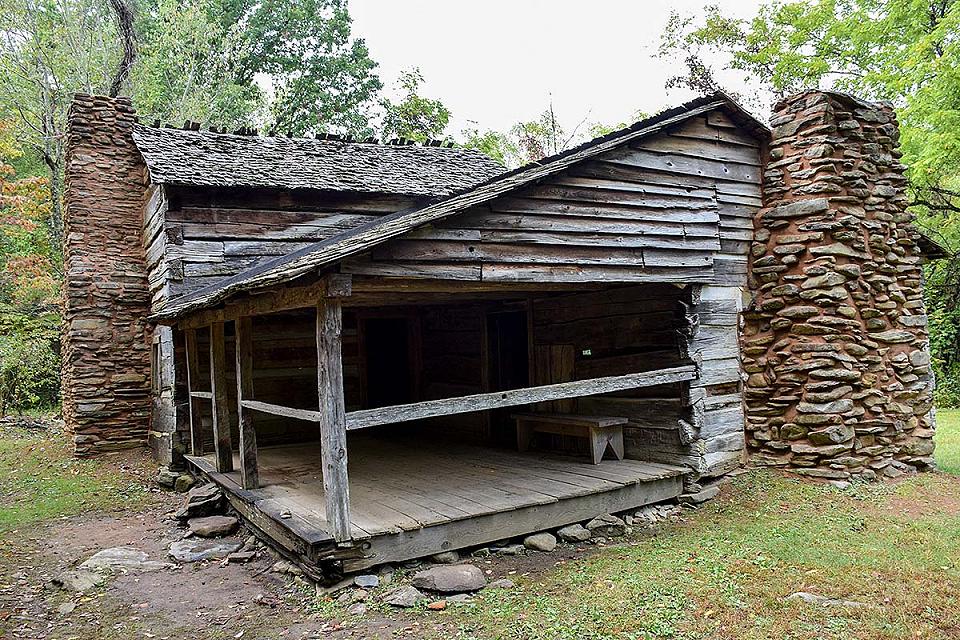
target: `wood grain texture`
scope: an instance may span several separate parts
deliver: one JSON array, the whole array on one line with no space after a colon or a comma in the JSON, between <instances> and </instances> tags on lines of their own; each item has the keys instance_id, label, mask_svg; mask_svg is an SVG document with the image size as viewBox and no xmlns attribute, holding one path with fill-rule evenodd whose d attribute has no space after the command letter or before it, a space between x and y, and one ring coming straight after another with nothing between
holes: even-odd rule
<instances>
[{"instance_id":1,"label":"wood grain texture","mask_svg":"<svg viewBox=\"0 0 960 640\"><path fill-rule=\"evenodd\" d=\"M354 542L370 545L365 556L344 561L353 570L480 544L586 520L604 513L617 512L676 497L681 491L685 468L632 460L606 460L595 466L587 460L543 453L527 455L441 440L427 442L393 441L361 436L351 443L351 536ZM336 546L325 517L325 497L311 462L320 456L317 443L261 448L262 488L254 492L241 489L238 473L216 474L211 458L192 457L188 460L223 488L242 515L275 538L283 548L301 554L305 559L326 557Z\"/></svg>"},{"instance_id":2,"label":"wood grain texture","mask_svg":"<svg viewBox=\"0 0 960 640\"><path fill-rule=\"evenodd\" d=\"M661 370L599 378L460 397L358 411L347 414L347 429L354 430L379 425L505 407L588 396L694 379L696 375L696 369L692 364Z\"/></svg>"},{"instance_id":3,"label":"wood grain texture","mask_svg":"<svg viewBox=\"0 0 960 640\"><path fill-rule=\"evenodd\" d=\"M222 473L232 471L233 467L232 442L230 426L230 412L228 404L224 326L224 322L215 322L210 327L210 359L213 424L215 451L218 471Z\"/></svg>"},{"instance_id":4,"label":"wood grain texture","mask_svg":"<svg viewBox=\"0 0 960 640\"><path fill-rule=\"evenodd\" d=\"M350 504L347 459L347 446L341 350L342 318L342 307L339 299L331 298L321 301L317 306L316 330L317 350L317 366L321 451L326 518L332 534L337 542L350 539Z\"/></svg>"},{"instance_id":5,"label":"wood grain texture","mask_svg":"<svg viewBox=\"0 0 960 640\"><path fill-rule=\"evenodd\" d=\"M197 344L196 329L188 329L183 332L185 345L187 366L186 367L188 405L191 451L192 455L204 455L203 439L201 431L202 427L202 422L200 414L200 408L196 402L195 391L194 387L199 379L199 358Z\"/></svg>"},{"instance_id":6,"label":"wood grain texture","mask_svg":"<svg viewBox=\"0 0 960 640\"><path fill-rule=\"evenodd\" d=\"M253 415L243 407L243 400L252 400L254 395L253 376L254 375L252 321L249 316L239 318L235 321L236 369L240 450L239 460L243 489L256 489L259 485L256 430Z\"/></svg>"},{"instance_id":7,"label":"wood grain texture","mask_svg":"<svg viewBox=\"0 0 960 640\"><path fill-rule=\"evenodd\" d=\"M719 95L702 98L639 123L625 130L596 140L540 164L525 167L440 202L406 212L391 214L271 263L252 268L241 276L225 279L219 287L215 287L171 305L154 317L177 317L188 311L211 305L239 291L254 289L289 281L314 271L320 267L361 253L427 224L435 224L478 205L486 205L499 198L513 198L521 189L536 190L539 183L602 156L607 164L642 172L680 177L681 186L687 178L729 183L759 183L759 167L726 158L713 159L709 153L698 158L691 154L690 147L695 144L683 140L684 148L674 153L633 149L645 139L669 133L676 127L718 110L736 111L745 122L750 117L724 97ZM636 206L637 194L634 190L598 189L593 185L593 192L581 188L557 185L555 190L537 194L541 196L616 200L610 204L602 204L600 214L618 209L622 205ZM651 209L662 208L670 198L657 194L646 194ZM560 213L571 213L596 203L575 204L563 202ZM689 215L702 208L702 202L687 202L678 215ZM709 205L705 212L717 216L715 208ZM712 221L713 234L718 235L716 221ZM590 217L602 218L596 210ZM705 140L706 146L719 143ZM705 273L693 277L707 278ZM731 157L739 151L730 150ZM718 131L727 128L716 125Z\"/></svg>"}]
</instances>

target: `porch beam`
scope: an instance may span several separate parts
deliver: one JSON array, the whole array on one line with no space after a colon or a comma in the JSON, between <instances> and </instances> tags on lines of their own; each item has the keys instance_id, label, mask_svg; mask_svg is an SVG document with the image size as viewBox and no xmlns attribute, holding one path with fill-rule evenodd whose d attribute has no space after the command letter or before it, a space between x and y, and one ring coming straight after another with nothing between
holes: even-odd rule
<instances>
[{"instance_id":1,"label":"porch beam","mask_svg":"<svg viewBox=\"0 0 960 640\"><path fill-rule=\"evenodd\" d=\"M349 540L351 536L346 430L341 349L342 327L342 304L339 298L326 298L317 303L316 328L318 391L323 487L324 485L326 518L330 533L337 542Z\"/></svg>"},{"instance_id":2,"label":"porch beam","mask_svg":"<svg viewBox=\"0 0 960 640\"><path fill-rule=\"evenodd\" d=\"M240 471L243 488L250 490L259 488L256 432L252 412L244 409L243 400L252 400L254 394L253 383L252 318L248 316L238 318L235 322L236 367L240 458Z\"/></svg>"},{"instance_id":3,"label":"porch beam","mask_svg":"<svg viewBox=\"0 0 960 640\"><path fill-rule=\"evenodd\" d=\"M692 364L677 367L646 372L604 377L504 391L479 394L357 411L346 414L347 429L352 430L381 425L434 417L580 397L691 380L697 378L697 367Z\"/></svg>"},{"instance_id":4,"label":"porch beam","mask_svg":"<svg viewBox=\"0 0 960 640\"><path fill-rule=\"evenodd\" d=\"M579 397L696 379L696 365L686 365L680 367L616 376L598 378L498 392L479 394L350 412L345 414L347 430L351 430L424 418L473 412L489 409L523 405L538 402ZM320 411L293 408L264 402L243 400L243 406L249 410L311 422L323 422L325 414Z\"/></svg>"},{"instance_id":5,"label":"porch beam","mask_svg":"<svg viewBox=\"0 0 960 640\"><path fill-rule=\"evenodd\" d=\"M200 409L196 402L198 392L193 390L199 375L199 359L197 349L197 329L188 329L183 332L186 355L186 377L190 434L191 454L195 456L203 455L202 419L200 415Z\"/></svg>"},{"instance_id":6,"label":"porch beam","mask_svg":"<svg viewBox=\"0 0 960 640\"><path fill-rule=\"evenodd\" d=\"M223 308L202 310L178 320L157 320L162 324L168 323L177 325L182 328L202 327L212 323L233 320L245 316L254 316L315 307L321 301L327 298L342 297L350 297L352 290L352 277L348 274L336 274L325 275L316 283L309 285L284 288L257 293L227 304Z\"/></svg>"},{"instance_id":7,"label":"porch beam","mask_svg":"<svg viewBox=\"0 0 960 640\"><path fill-rule=\"evenodd\" d=\"M224 322L214 322L210 328L210 349L211 383L214 440L217 471L221 473L233 471L233 460L227 391Z\"/></svg>"},{"instance_id":8,"label":"porch beam","mask_svg":"<svg viewBox=\"0 0 960 640\"><path fill-rule=\"evenodd\" d=\"M321 422L323 414L319 411L305 409L301 409L252 400L243 400L241 403L244 408L248 410L277 416L291 418L311 422Z\"/></svg>"}]
</instances>

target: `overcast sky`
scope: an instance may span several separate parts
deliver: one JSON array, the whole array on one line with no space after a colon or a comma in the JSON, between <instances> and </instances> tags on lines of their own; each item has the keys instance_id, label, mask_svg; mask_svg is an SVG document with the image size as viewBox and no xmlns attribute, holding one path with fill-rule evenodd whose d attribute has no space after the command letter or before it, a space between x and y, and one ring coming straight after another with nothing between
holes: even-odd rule
<instances>
[{"instance_id":1,"label":"overcast sky","mask_svg":"<svg viewBox=\"0 0 960 640\"><path fill-rule=\"evenodd\" d=\"M532 119L544 110L552 98L558 118L569 129L586 117L588 121L611 124L629 120L636 111L651 113L694 97L685 90L664 90L664 81L681 70L680 61L656 58L659 38L672 9L685 14L697 14L705 2L688 0L482 0L476 3L445 0L349 0L354 35L365 39L390 96L394 91L399 72L418 66L426 80L421 94L441 99L454 115L448 133L457 134L466 126L504 131L518 121ZM713 0L728 15L749 18L756 12L758 2L745 0Z\"/></svg>"}]
</instances>

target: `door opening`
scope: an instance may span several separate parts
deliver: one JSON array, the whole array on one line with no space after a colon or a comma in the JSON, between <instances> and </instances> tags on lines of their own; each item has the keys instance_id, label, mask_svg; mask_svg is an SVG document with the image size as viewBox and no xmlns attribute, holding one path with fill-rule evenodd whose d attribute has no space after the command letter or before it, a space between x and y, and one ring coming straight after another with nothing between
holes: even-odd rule
<instances>
[{"instance_id":1,"label":"door opening","mask_svg":"<svg viewBox=\"0 0 960 640\"><path fill-rule=\"evenodd\" d=\"M366 386L366 408L374 408L409 403L413 401L409 338L409 324L407 318L368 318L363 323L365 354Z\"/></svg>"},{"instance_id":2,"label":"door opening","mask_svg":"<svg viewBox=\"0 0 960 640\"><path fill-rule=\"evenodd\" d=\"M526 387L530 385L528 339L528 324L527 311L494 312L487 315L487 329L488 375L490 391L502 391ZM498 446L516 446L516 429L510 416L517 408L492 409L490 413L491 439L492 443Z\"/></svg>"}]
</instances>

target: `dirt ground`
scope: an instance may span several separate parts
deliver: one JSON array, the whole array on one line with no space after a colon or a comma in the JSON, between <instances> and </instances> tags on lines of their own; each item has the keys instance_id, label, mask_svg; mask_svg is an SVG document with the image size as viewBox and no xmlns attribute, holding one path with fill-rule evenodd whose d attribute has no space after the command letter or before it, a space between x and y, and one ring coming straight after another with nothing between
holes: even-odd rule
<instances>
[{"instance_id":1,"label":"dirt ground","mask_svg":"<svg viewBox=\"0 0 960 640\"><path fill-rule=\"evenodd\" d=\"M147 553L151 560L170 561L167 552L170 543L183 537L185 531L171 515L184 498L175 493L159 493L153 505L135 513L73 517L42 525L32 532L17 532L0 543L0 569L7 573L0 578L0 637L23 639L155 638L159 639L254 638L376 638L421 637L424 630L416 617L372 602L363 616L350 616L342 602L335 605L331 597L317 597L315 586L301 578L270 571L278 558L270 549L261 548L255 561L247 564L230 564L220 561L183 564L172 569L150 572L115 572L107 584L83 595L55 587L50 581L102 549L121 546L135 547ZM594 551L591 547L561 548L548 556L538 555L469 559L484 570L489 579L525 577L545 571ZM345 599L360 592L348 589L337 594ZM431 625L430 633L442 632L443 624ZM247 534L241 531L236 537L242 540Z\"/></svg>"},{"instance_id":2,"label":"dirt ground","mask_svg":"<svg viewBox=\"0 0 960 640\"><path fill-rule=\"evenodd\" d=\"M960 546L960 477L943 473L923 474L881 484L837 488L765 472L745 473L723 488L720 497L662 527L654 538L640 529L601 552L600 545L560 546L552 553L468 559L485 571L489 580L512 578L518 586L507 591L484 590L472 605L450 605L446 611L392 609L377 598L411 573L398 569L391 584L367 594L356 588L318 597L316 586L300 578L271 571L278 558L265 547L250 564L228 564L217 561L184 564L154 572L116 572L106 584L81 593L60 589L50 582L100 550L124 545L143 550L151 560L169 562L168 545L186 534L173 516L184 496L159 490L152 481L157 469L145 452L121 454L93 464L80 463L54 447L55 437L29 436L0 451L0 515L20 517L15 528L0 529L0 639L254 639L263 640L420 638L434 640L493 638L568 640L623 638L775 638L859 640L922 638L949 640L957 638L960 585L956 551ZM864 604L849 610L799 604L787 596L799 590Z\"/></svg>"}]
</instances>

